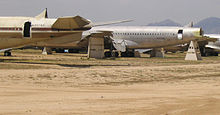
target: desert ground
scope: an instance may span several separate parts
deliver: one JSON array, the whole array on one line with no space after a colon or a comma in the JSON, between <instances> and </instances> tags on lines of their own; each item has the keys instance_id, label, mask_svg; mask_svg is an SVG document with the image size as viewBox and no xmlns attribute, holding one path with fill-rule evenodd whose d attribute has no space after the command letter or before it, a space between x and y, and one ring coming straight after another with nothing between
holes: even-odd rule
<instances>
[{"instance_id":1,"label":"desert ground","mask_svg":"<svg viewBox=\"0 0 220 115\"><path fill-rule=\"evenodd\" d=\"M166 58L151 58L146 54L142 54L142 58L118 58L96 59L87 59L86 54L70 54L66 53L62 54L42 55L40 50L13 50L11 57L4 57L2 52L0 55L0 114L18 115L29 114L56 114L60 115L85 114L133 114L156 115L216 115L220 114L220 57L204 57L202 61L184 61L184 53L170 54L166 54Z\"/></svg>"}]
</instances>

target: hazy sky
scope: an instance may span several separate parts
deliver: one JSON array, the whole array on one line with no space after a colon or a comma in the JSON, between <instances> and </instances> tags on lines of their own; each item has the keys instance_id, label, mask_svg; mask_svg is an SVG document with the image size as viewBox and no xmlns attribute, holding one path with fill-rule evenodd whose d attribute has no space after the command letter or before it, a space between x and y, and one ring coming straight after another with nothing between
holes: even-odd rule
<instances>
[{"instance_id":1,"label":"hazy sky","mask_svg":"<svg viewBox=\"0 0 220 115\"><path fill-rule=\"evenodd\" d=\"M134 19L134 22L129 23L129 25L146 25L149 23L161 21L167 19L171 19L175 21L184 25L192 21L197 22L205 18L210 17L220 17L220 0L0 0L0 16L34 16L41 12L44 8L48 8L49 13L49 17L72 16L79 15L89 19L95 22L100 22L113 20L128 19Z\"/></svg>"}]
</instances>

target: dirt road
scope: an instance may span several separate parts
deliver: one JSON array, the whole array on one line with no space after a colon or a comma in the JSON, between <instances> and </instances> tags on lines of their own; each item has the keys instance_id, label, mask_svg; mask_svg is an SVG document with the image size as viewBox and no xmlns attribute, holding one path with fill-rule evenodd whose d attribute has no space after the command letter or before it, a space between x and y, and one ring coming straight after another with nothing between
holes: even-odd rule
<instances>
[{"instance_id":1,"label":"dirt road","mask_svg":"<svg viewBox=\"0 0 220 115\"><path fill-rule=\"evenodd\" d=\"M77 55L64 54L60 54L48 56L42 56L38 54L21 53L15 53L13 57L0 57L0 114L86 114L138 114L161 115L184 115L188 114L211 115L218 115L220 111L220 57L212 58L206 58L202 61L197 62L183 61L181 56L173 59L173 54L166 59L136 58L124 58L113 60L109 59L101 60L88 60Z\"/></svg>"}]
</instances>

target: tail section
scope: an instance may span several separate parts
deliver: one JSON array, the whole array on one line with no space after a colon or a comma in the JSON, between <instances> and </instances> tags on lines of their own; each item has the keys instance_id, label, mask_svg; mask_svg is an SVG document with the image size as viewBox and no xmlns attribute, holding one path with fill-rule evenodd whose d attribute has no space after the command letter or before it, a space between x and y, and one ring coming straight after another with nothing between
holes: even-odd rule
<instances>
[{"instance_id":1,"label":"tail section","mask_svg":"<svg viewBox=\"0 0 220 115\"><path fill-rule=\"evenodd\" d=\"M48 18L48 16L47 7L43 12L36 16L35 18L39 19L44 18Z\"/></svg>"}]
</instances>

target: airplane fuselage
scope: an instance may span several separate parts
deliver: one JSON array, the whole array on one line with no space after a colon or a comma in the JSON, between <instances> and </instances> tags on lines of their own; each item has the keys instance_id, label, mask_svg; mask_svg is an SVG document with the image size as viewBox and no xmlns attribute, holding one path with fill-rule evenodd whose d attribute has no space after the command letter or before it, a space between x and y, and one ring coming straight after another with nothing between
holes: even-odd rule
<instances>
[{"instance_id":1,"label":"airplane fuselage","mask_svg":"<svg viewBox=\"0 0 220 115\"><path fill-rule=\"evenodd\" d=\"M202 35L202 31L201 28L194 28L174 27L159 27L139 26L110 26L108 27L95 27L88 31L88 32L97 31L112 31L113 33L113 37L111 38L115 41L113 42L120 43L125 42L127 48L134 49L142 49L159 47L163 47L167 46L180 44L188 42L197 38Z\"/></svg>"},{"instance_id":2,"label":"airplane fuselage","mask_svg":"<svg viewBox=\"0 0 220 115\"><path fill-rule=\"evenodd\" d=\"M175 27L159 27L139 26L101 26L97 27L93 27L92 29L83 32L81 37L79 41L77 41L71 38L66 38L64 39L68 42L63 42L59 39L55 39L45 42L40 42L34 45L37 46L45 47L58 48L75 48L80 47L76 44L81 41L80 40L84 39L88 36L95 32L109 31L113 33L111 38L115 44L123 44L125 45L127 49L141 49L156 48L169 46L181 44L191 42L189 41L194 40L200 38L202 34L202 32L201 28L195 28Z\"/></svg>"},{"instance_id":3,"label":"airplane fuselage","mask_svg":"<svg viewBox=\"0 0 220 115\"><path fill-rule=\"evenodd\" d=\"M43 18L39 19L31 17L0 17L0 49L10 48L23 46L28 44L35 43L40 41L44 41L53 39L58 38L58 39L67 38L71 38L75 37L74 34L79 34L79 32L81 36L83 30L75 30L53 29L52 26L55 22L58 19L53 19ZM81 38L77 39L80 40L80 39Z\"/></svg>"}]
</instances>

